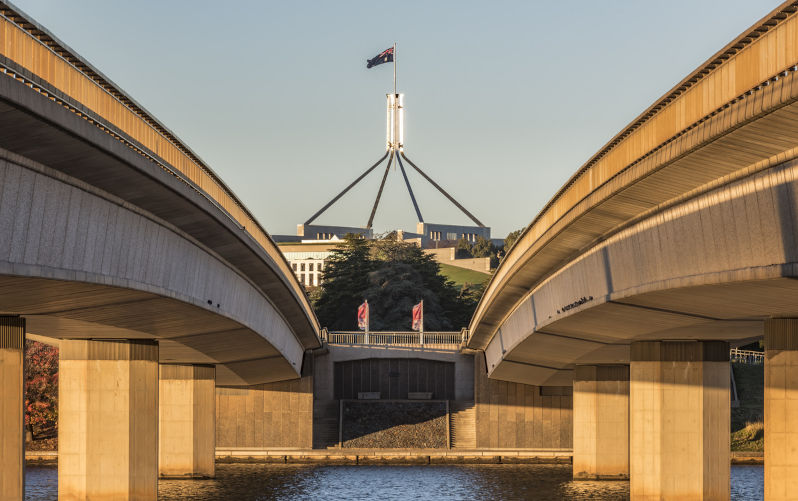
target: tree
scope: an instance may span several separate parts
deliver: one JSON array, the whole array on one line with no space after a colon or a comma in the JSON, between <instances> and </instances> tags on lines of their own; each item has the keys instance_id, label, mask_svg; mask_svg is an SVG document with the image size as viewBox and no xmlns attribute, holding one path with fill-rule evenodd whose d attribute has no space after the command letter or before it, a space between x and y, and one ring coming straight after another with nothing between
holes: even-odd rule
<instances>
[{"instance_id":1,"label":"tree","mask_svg":"<svg viewBox=\"0 0 798 501\"><path fill-rule=\"evenodd\" d=\"M481 236L477 236L476 240L472 248L472 254L474 258L490 257L496 254L496 249L491 241Z\"/></svg>"},{"instance_id":2,"label":"tree","mask_svg":"<svg viewBox=\"0 0 798 501\"><path fill-rule=\"evenodd\" d=\"M342 245L333 250L331 256L325 265L322 275L322 285L313 296L314 307L322 325L334 330L356 330L356 323L355 312L364 299L363 292L369 288L368 274L375 269L375 263L371 260L369 242L359 235L347 234Z\"/></svg>"},{"instance_id":3,"label":"tree","mask_svg":"<svg viewBox=\"0 0 798 501\"><path fill-rule=\"evenodd\" d=\"M356 309L364 300L368 300L370 308L370 328L374 330L390 330L405 331L410 329L410 313L413 306L423 299L425 329L430 330L458 329L467 325L476 303L471 297L462 295L462 291L439 272L439 266L432 256L425 253L416 245L397 241L389 236L378 240L370 240L347 238L341 246L335 250L325 269L319 294L314 297L314 307L322 325L333 330L356 330Z\"/></svg>"},{"instance_id":4,"label":"tree","mask_svg":"<svg viewBox=\"0 0 798 501\"><path fill-rule=\"evenodd\" d=\"M464 238L458 240L456 247L456 254L457 258L468 258L473 257L472 250L472 245L469 241Z\"/></svg>"},{"instance_id":5,"label":"tree","mask_svg":"<svg viewBox=\"0 0 798 501\"><path fill-rule=\"evenodd\" d=\"M521 228L521 229L510 232L507 236L504 241L504 248L505 255L512 247L523 232L525 228Z\"/></svg>"},{"instance_id":6,"label":"tree","mask_svg":"<svg viewBox=\"0 0 798 501\"><path fill-rule=\"evenodd\" d=\"M26 341L25 346L25 425L33 438L44 436L54 436L57 430L58 376L58 349L35 341Z\"/></svg>"}]
</instances>

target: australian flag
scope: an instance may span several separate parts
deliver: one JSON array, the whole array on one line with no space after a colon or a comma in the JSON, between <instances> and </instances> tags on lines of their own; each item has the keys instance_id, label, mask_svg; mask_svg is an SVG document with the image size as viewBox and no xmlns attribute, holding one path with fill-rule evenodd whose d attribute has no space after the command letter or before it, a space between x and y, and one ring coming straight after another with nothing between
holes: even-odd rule
<instances>
[{"instance_id":1,"label":"australian flag","mask_svg":"<svg viewBox=\"0 0 798 501\"><path fill-rule=\"evenodd\" d=\"M377 65L394 61L394 49L395 48L391 47L373 58L367 60L367 69Z\"/></svg>"}]
</instances>

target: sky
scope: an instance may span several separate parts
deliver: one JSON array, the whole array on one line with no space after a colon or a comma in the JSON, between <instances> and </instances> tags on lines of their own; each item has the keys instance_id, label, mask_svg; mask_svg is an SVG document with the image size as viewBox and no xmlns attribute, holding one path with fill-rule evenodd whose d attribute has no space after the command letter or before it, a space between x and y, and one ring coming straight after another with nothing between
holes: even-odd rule
<instances>
[{"instance_id":1,"label":"sky","mask_svg":"<svg viewBox=\"0 0 798 501\"><path fill-rule=\"evenodd\" d=\"M15 5L39 22L102 72L176 134L216 172L271 234L296 234L296 228L383 155L385 147L385 94L391 92L393 72L390 63L366 70L366 60L397 42L398 90L406 96L405 152L413 161L491 229L494 239L527 225L576 170L645 109L734 38L779 5L777 1L739 0L469 1L332 1L76 0L13 0ZM377 169L316 221L320 225L365 226L379 185L382 170ZM392 167L374 224L375 231L415 230L416 218L400 172ZM471 224L469 220L411 169L408 174L426 223Z\"/></svg>"}]
</instances>

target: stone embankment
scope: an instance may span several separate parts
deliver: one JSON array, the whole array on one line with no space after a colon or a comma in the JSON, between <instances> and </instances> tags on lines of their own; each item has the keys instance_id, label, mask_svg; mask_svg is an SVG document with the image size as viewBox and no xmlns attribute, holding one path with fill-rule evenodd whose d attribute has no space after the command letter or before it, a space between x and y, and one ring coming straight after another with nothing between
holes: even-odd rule
<instances>
[{"instance_id":1,"label":"stone embankment","mask_svg":"<svg viewBox=\"0 0 798 501\"><path fill-rule=\"evenodd\" d=\"M415 449L444 448L448 447L447 432L447 415L445 402L385 402L349 401L343 403L343 448L394 448Z\"/></svg>"}]
</instances>

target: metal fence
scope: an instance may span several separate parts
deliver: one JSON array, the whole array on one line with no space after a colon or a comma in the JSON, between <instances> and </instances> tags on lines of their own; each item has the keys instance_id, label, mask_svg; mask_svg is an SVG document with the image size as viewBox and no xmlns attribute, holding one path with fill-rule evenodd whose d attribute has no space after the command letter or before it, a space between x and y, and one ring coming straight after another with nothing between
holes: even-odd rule
<instances>
[{"instance_id":1,"label":"metal fence","mask_svg":"<svg viewBox=\"0 0 798 501\"><path fill-rule=\"evenodd\" d=\"M456 349L468 342L468 333L466 329L454 332L402 332L372 331L367 333L362 331L329 331L322 329L322 338L329 344L411 347L418 347L427 346L431 348L443 348Z\"/></svg>"},{"instance_id":2,"label":"metal fence","mask_svg":"<svg viewBox=\"0 0 798 501\"><path fill-rule=\"evenodd\" d=\"M764 353L755 351L745 350L740 350L736 348L730 350L730 362L753 364L764 364Z\"/></svg>"}]
</instances>

